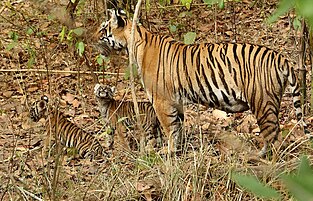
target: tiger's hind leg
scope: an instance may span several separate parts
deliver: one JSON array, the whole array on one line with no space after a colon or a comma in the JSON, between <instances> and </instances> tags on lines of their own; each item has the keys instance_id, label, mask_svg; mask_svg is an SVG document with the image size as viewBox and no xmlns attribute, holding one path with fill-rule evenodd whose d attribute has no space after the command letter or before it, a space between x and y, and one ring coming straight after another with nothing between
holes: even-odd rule
<instances>
[{"instance_id":1,"label":"tiger's hind leg","mask_svg":"<svg viewBox=\"0 0 313 201\"><path fill-rule=\"evenodd\" d=\"M183 125L184 119L183 110L183 106L178 104L173 105L173 104L165 100L158 100L153 103L153 106L155 110L161 126L162 127L164 132L168 139L168 148L167 152L169 153L178 152L182 151L183 133Z\"/></svg>"},{"instance_id":2,"label":"tiger's hind leg","mask_svg":"<svg viewBox=\"0 0 313 201\"><path fill-rule=\"evenodd\" d=\"M277 107L273 107L273 105L266 105L264 110L253 111L257 119L257 122L259 126L260 130L260 134L263 139L264 144L261 150L258 154L261 158L262 157L266 154L268 150L268 146L275 142L277 139L280 130L279 127L278 115L278 111Z\"/></svg>"}]
</instances>

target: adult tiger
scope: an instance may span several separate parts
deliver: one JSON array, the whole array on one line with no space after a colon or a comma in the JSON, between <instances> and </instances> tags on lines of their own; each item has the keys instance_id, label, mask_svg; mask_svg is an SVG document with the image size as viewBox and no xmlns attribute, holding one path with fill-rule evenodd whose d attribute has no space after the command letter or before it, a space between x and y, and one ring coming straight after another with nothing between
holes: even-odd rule
<instances>
[{"instance_id":1,"label":"adult tiger","mask_svg":"<svg viewBox=\"0 0 313 201\"><path fill-rule=\"evenodd\" d=\"M138 134L138 129L136 129L137 121L136 123L134 104L132 101L123 101L114 99L115 87L107 85L100 84L96 84L94 88L94 93L98 106L100 112L102 117L106 122L114 131L106 137L113 139L106 140L114 142L114 138L110 135L114 134L118 140L117 144L121 145L123 148L138 147L136 142L140 141L140 137ZM152 105L149 101L139 101L138 104L140 114L139 119L143 128L144 134L144 138L145 150L149 152L155 150L156 150L158 144L157 142L162 140L162 136L157 135L161 133L159 122L156 115ZM129 133L130 130L134 131L135 136L130 136Z\"/></svg>"},{"instance_id":2,"label":"adult tiger","mask_svg":"<svg viewBox=\"0 0 313 201\"><path fill-rule=\"evenodd\" d=\"M56 136L63 146L72 147L77 148L80 157L85 158L90 158L91 160L97 158L108 158L109 154L100 143L92 134L85 131L74 124L67 119L62 112L55 108L51 111L48 111L48 100L49 100L47 96L42 96L41 99L33 102L30 109L30 117L34 122L38 122L41 118L45 118L45 126L48 135L50 131L56 132Z\"/></svg>"},{"instance_id":3,"label":"adult tiger","mask_svg":"<svg viewBox=\"0 0 313 201\"><path fill-rule=\"evenodd\" d=\"M296 110L297 119L302 121L302 114L300 100L300 92L298 82L293 67L283 55L271 49L259 45L231 43L221 44L204 43L188 45L179 42L168 36L153 34L142 26L136 26L134 40L134 56L138 66L142 81L149 99L152 103L162 127L172 141L168 144L175 147L179 143L181 134L180 130L183 119L183 104L187 102L198 103L233 113L246 111L250 109L256 117L265 144L258 155L266 154L268 144L277 138L279 131L279 124L278 117L282 95L287 84L290 84L293 96L293 103ZM110 11L110 19L102 24L98 34L101 43L105 43L115 49L125 48L129 49L132 21L127 18L124 11L117 9Z\"/></svg>"}]
</instances>

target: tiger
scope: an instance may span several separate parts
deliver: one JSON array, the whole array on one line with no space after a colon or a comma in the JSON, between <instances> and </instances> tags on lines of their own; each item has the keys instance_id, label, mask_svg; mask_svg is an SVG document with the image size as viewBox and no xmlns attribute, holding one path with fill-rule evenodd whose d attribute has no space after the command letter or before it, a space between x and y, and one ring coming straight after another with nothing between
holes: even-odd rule
<instances>
[{"instance_id":1,"label":"tiger","mask_svg":"<svg viewBox=\"0 0 313 201\"><path fill-rule=\"evenodd\" d=\"M101 116L112 130L111 135L107 136L114 143L116 137L119 144L119 146L116 142L117 147L120 146L129 150L139 149L136 142L140 142L140 136L136 135L136 133L140 132L136 118L135 114L134 103L131 101L123 101L114 99L114 95L116 90L114 86L100 84L96 84L94 88L94 94ZM143 129L144 133L143 137L144 137L143 141L145 151L150 152L155 151L158 147L158 142L162 141L162 137L158 134L161 134L159 123L156 115L152 105L149 101L138 101L139 114L139 120ZM130 131L134 131L134 135L132 136L129 135ZM111 136L116 134L115 138Z\"/></svg>"},{"instance_id":2,"label":"tiger","mask_svg":"<svg viewBox=\"0 0 313 201\"><path fill-rule=\"evenodd\" d=\"M63 146L67 147L71 147L77 149L78 153L81 158L90 158L90 160L103 158L106 159L110 157L110 155L100 143L97 138L93 135L85 131L67 119L63 112L55 108L51 111L48 111L48 104L49 100L47 96L42 96L40 100L37 100L32 103L30 109L30 117L34 122L38 122L41 118L45 118L45 128L48 135L51 131L56 132L56 136Z\"/></svg>"},{"instance_id":3,"label":"tiger","mask_svg":"<svg viewBox=\"0 0 313 201\"><path fill-rule=\"evenodd\" d=\"M278 117L282 96L288 83L291 87L296 116L302 124L306 134L310 133L304 121L301 107L299 83L293 66L283 54L264 46L245 43L211 43L185 44L165 35L154 34L141 25L136 25L134 32L134 43L133 47L134 59L138 67L138 71L147 96L151 102L165 134L169 140L169 149L175 152L179 147L182 137L182 130L184 118L183 104L195 103L222 110L229 113L236 113L246 111L250 109L256 118L262 138L263 146L257 154L264 157L268 150L268 146L276 140L280 131ZM113 49L118 50L125 48L129 51L130 46L132 22L121 9L110 9L109 14L109 19L102 23L96 34L100 43L105 43Z\"/></svg>"}]
</instances>

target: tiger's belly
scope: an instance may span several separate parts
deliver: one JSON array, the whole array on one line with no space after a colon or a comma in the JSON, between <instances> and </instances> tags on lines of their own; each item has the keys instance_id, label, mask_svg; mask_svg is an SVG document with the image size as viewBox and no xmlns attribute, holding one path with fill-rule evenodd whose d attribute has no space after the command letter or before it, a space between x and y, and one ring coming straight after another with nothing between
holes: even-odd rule
<instances>
[{"instance_id":1,"label":"tiger's belly","mask_svg":"<svg viewBox=\"0 0 313 201\"><path fill-rule=\"evenodd\" d=\"M222 90L215 90L214 93L209 93L208 95L200 94L195 95L191 96L187 94L187 96L185 96L185 103L199 103L208 107L209 107L222 110L228 113L233 113L242 112L248 110L249 110L249 105L247 101L245 100L240 92L236 93L237 92L233 91L235 93L229 94L227 93Z\"/></svg>"},{"instance_id":2,"label":"tiger's belly","mask_svg":"<svg viewBox=\"0 0 313 201\"><path fill-rule=\"evenodd\" d=\"M241 96L238 97L238 96L225 93L223 93L220 91L222 93L217 93L217 101L211 102L209 104L209 105L212 104L213 103L214 107L213 105L214 108L222 110L228 113L233 113L242 112L250 109L247 101L240 97L243 97Z\"/></svg>"}]
</instances>

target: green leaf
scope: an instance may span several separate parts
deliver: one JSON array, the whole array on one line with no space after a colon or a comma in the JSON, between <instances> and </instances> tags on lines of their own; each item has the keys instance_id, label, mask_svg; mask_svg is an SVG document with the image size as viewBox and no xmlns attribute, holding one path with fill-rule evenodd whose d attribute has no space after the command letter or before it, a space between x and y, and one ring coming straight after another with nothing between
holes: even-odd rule
<instances>
[{"instance_id":1,"label":"green leaf","mask_svg":"<svg viewBox=\"0 0 313 201\"><path fill-rule=\"evenodd\" d=\"M299 15L305 18L306 19L308 24L312 27L313 27L313 1L311 0L297 0L296 3L295 8L296 6L296 11L297 15Z\"/></svg>"},{"instance_id":2,"label":"green leaf","mask_svg":"<svg viewBox=\"0 0 313 201\"><path fill-rule=\"evenodd\" d=\"M72 31L78 36L80 36L84 33L85 29L80 27L80 28L73 29Z\"/></svg>"},{"instance_id":3,"label":"green leaf","mask_svg":"<svg viewBox=\"0 0 313 201\"><path fill-rule=\"evenodd\" d=\"M79 56L82 57L85 49L85 47L84 43L81 41L77 43L76 46L76 47L78 51Z\"/></svg>"},{"instance_id":4,"label":"green leaf","mask_svg":"<svg viewBox=\"0 0 313 201\"><path fill-rule=\"evenodd\" d=\"M12 49L17 45L17 43L13 41L14 42L9 43L6 47L6 50L10 51Z\"/></svg>"},{"instance_id":5,"label":"green leaf","mask_svg":"<svg viewBox=\"0 0 313 201\"><path fill-rule=\"evenodd\" d=\"M274 13L274 14L270 16L267 20L267 23L272 23L276 21L279 17L283 15L289 10L295 6L295 0L281 0L278 7Z\"/></svg>"},{"instance_id":6,"label":"green leaf","mask_svg":"<svg viewBox=\"0 0 313 201\"><path fill-rule=\"evenodd\" d=\"M124 78L124 79L128 80L130 77L130 70L129 66L128 66L125 71ZM133 71L133 76L136 77L138 76L138 73L136 65L135 65L132 67Z\"/></svg>"},{"instance_id":7,"label":"green leaf","mask_svg":"<svg viewBox=\"0 0 313 201\"><path fill-rule=\"evenodd\" d=\"M174 25L169 25L169 29L171 33L173 33L177 31L177 27Z\"/></svg>"},{"instance_id":8,"label":"green leaf","mask_svg":"<svg viewBox=\"0 0 313 201\"><path fill-rule=\"evenodd\" d=\"M15 42L17 42L19 37L17 33L15 32L11 32L11 31L8 33L10 38Z\"/></svg>"},{"instance_id":9,"label":"green leaf","mask_svg":"<svg viewBox=\"0 0 313 201\"><path fill-rule=\"evenodd\" d=\"M303 157L302 156L301 161L297 175L283 175L282 178L286 186L289 190L290 192L297 200L302 201L312 201L313 199L313 171L309 164L308 158L307 157Z\"/></svg>"},{"instance_id":10,"label":"green leaf","mask_svg":"<svg viewBox=\"0 0 313 201\"><path fill-rule=\"evenodd\" d=\"M301 23L300 19L301 19L298 15L295 19L294 17L293 24L294 29L298 30L299 29L301 28Z\"/></svg>"},{"instance_id":11,"label":"green leaf","mask_svg":"<svg viewBox=\"0 0 313 201\"><path fill-rule=\"evenodd\" d=\"M192 0L181 0L182 5L183 5L188 9L186 10L190 10L190 5L191 7Z\"/></svg>"},{"instance_id":12,"label":"green leaf","mask_svg":"<svg viewBox=\"0 0 313 201\"><path fill-rule=\"evenodd\" d=\"M70 30L68 34L67 35L67 39L68 41L72 41L73 39L73 30Z\"/></svg>"},{"instance_id":13,"label":"green leaf","mask_svg":"<svg viewBox=\"0 0 313 201\"><path fill-rule=\"evenodd\" d=\"M149 12L151 8L151 4L150 0L146 0L145 2L145 6L148 12Z\"/></svg>"},{"instance_id":14,"label":"green leaf","mask_svg":"<svg viewBox=\"0 0 313 201\"><path fill-rule=\"evenodd\" d=\"M219 7L220 9L224 9L224 0L219 0Z\"/></svg>"},{"instance_id":15,"label":"green leaf","mask_svg":"<svg viewBox=\"0 0 313 201\"><path fill-rule=\"evenodd\" d=\"M218 3L219 3L219 8L220 6L222 1L222 4L224 4L224 0L204 0L204 4L205 3L210 7L215 4Z\"/></svg>"},{"instance_id":16,"label":"green leaf","mask_svg":"<svg viewBox=\"0 0 313 201\"><path fill-rule=\"evenodd\" d=\"M33 34L34 32L33 28L29 27L26 31L26 34L29 35Z\"/></svg>"},{"instance_id":17,"label":"green leaf","mask_svg":"<svg viewBox=\"0 0 313 201\"><path fill-rule=\"evenodd\" d=\"M35 57L31 56L28 61L27 64L28 68L30 68L34 65L35 61Z\"/></svg>"},{"instance_id":18,"label":"green leaf","mask_svg":"<svg viewBox=\"0 0 313 201\"><path fill-rule=\"evenodd\" d=\"M269 198L267 199L273 198L278 199L280 198L280 194L275 190L272 188L261 183L256 177L248 175L234 174L233 173L232 178L232 179L239 185L251 192L257 196L264 198Z\"/></svg>"},{"instance_id":19,"label":"green leaf","mask_svg":"<svg viewBox=\"0 0 313 201\"><path fill-rule=\"evenodd\" d=\"M103 63L104 58L103 57L105 56L101 55L98 55L96 58L97 63L100 65L104 64Z\"/></svg>"},{"instance_id":20,"label":"green leaf","mask_svg":"<svg viewBox=\"0 0 313 201\"><path fill-rule=\"evenodd\" d=\"M65 37L66 28L67 27L63 26L62 30L59 35L61 43L63 41Z\"/></svg>"},{"instance_id":21,"label":"green leaf","mask_svg":"<svg viewBox=\"0 0 313 201\"><path fill-rule=\"evenodd\" d=\"M188 45L189 44L193 44L195 41L196 37L196 33L194 32L189 32L185 34L184 37L184 43Z\"/></svg>"}]
</instances>

